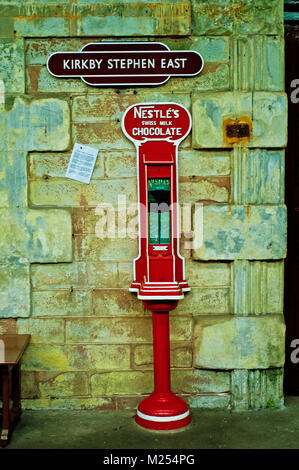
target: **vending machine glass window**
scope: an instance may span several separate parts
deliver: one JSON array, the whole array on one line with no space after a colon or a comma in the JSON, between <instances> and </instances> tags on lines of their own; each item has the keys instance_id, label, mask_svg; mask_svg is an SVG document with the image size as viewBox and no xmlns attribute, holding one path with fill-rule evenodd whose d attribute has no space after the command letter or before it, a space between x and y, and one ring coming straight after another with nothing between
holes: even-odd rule
<instances>
[{"instance_id":1,"label":"vending machine glass window","mask_svg":"<svg viewBox=\"0 0 299 470\"><path fill-rule=\"evenodd\" d=\"M170 178L148 178L148 203L149 225L149 244L170 244L171 235L170 222L171 224L170 213Z\"/></svg>"}]
</instances>

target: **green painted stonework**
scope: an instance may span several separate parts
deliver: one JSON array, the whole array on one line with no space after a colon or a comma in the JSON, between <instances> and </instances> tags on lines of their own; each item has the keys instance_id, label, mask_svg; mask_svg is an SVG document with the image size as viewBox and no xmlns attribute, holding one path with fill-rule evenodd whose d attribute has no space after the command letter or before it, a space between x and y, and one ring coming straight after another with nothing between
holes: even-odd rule
<instances>
[{"instance_id":1,"label":"green painted stonework","mask_svg":"<svg viewBox=\"0 0 299 470\"><path fill-rule=\"evenodd\" d=\"M252 134L249 139L242 142L244 146L253 148L260 147L264 148L271 147L285 147L287 142L287 98L284 93L256 92L252 93L248 92L240 92L202 93L194 92L192 96L193 98L193 113L194 117L193 122L192 145L196 148L219 148L232 147L233 145L227 141L225 129L225 119L232 119L245 118L252 122Z\"/></svg>"},{"instance_id":2,"label":"green painted stonework","mask_svg":"<svg viewBox=\"0 0 299 470\"><path fill-rule=\"evenodd\" d=\"M265 314L283 314L283 292L284 278L283 261L277 261L272 262L268 261L259 261L237 260L232 263L232 275L233 279L232 294L233 299L232 306L232 313L239 315L256 314L254 315Z\"/></svg>"},{"instance_id":3,"label":"green painted stonework","mask_svg":"<svg viewBox=\"0 0 299 470\"><path fill-rule=\"evenodd\" d=\"M287 139L287 97L284 91L283 0L160 0L122 0L34 1L0 0L0 224L0 331L31 333L31 342L23 357L23 408L28 409L135 409L142 397L153 390L152 328L151 314L128 289L133 276L132 259L139 254L136 236L122 232L121 237L107 238L100 237L101 213L96 207L103 202L117 207L121 193L128 206L137 202L136 149L121 131L121 119L127 107L139 102L174 102L184 105L192 113L192 132L179 146L179 196L189 216L182 221L181 253L186 257L186 278L192 289L170 315L171 360L173 390L181 394L191 407L242 410L283 406L284 323L283 318L283 261L286 254L286 209L284 205L284 149ZM108 41L160 41L173 50L196 50L203 55L205 66L198 76L172 78L160 87L102 88L88 86L79 79L56 78L49 74L46 65L49 55L58 51L79 51L87 42ZM64 177L75 141L92 146L100 151L89 185ZM226 127L230 120L246 120L249 137L232 142ZM197 226L195 203L203 203L203 226ZM125 219L129 223L135 217L130 212ZM194 230L193 240L187 237Z\"/></svg>"},{"instance_id":4,"label":"green painted stonework","mask_svg":"<svg viewBox=\"0 0 299 470\"><path fill-rule=\"evenodd\" d=\"M48 341L43 344L30 344L24 354L22 362L22 371L48 371L57 372L62 371L91 370L115 370L124 369L126 370L130 368L130 345L84 344L67 345L55 344L50 344Z\"/></svg>"},{"instance_id":5,"label":"green painted stonework","mask_svg":"<svg viewBox=\"0 0 299 470\"><path fill-rule=\"evenodd\" d=\"M23 263L13 262L15 263L0 264L0 318L21 317L26 317L30 315L30 286L28 281L29 277L29 263Z\"/></svg>"},{"instance_id":6,"label":"green painted stonework","mask_svg":"<svg viewBox=\"0 0 299 470\"><path fill-rule=\"evenodd\" d=\"M11 108L4 113L0 118L0 126L4 119L5 133L5 140L1 142L1 149L12 149L20 151L25 150L65 150L69 144L69 110L68 103L62 100L58 100L54 98L32 100L17 98L12 101Z\"/></svg>"},{"instance_id":7,"label":"green painted stonework","mask_svg":"<svg viewBox=\"0 0 299 470\"><path fill-rule=\"evenodd\" d=\"M30 262L53 262L72 261L71 232L71 221L69 212L55 209L49 210L32 210L14 209L0 209L0 222L1 226L6 226L7 230L0 232L0 262L5 262L20 259Z\"/></svg>"},{"instance_id":8,"label":"green painted stonework","mask_svg":"<svg viewBox=\"0 0 299 470\"><path fill-rule=\"evenodd\" d=\"M82 372L74 372L58 374L44 372L38 374L40 383L39 384L39 388L41 397L72 397L73 395L77 395L81 396L88 395L88 378L86 373Z\"/></svg>"},{"instance_id":9,"label":"green painted stonework","mask_svg":"<svg viewBox=\"0 0 299 470\"><path fill-rule=\"evenodd\" d=\"M25 93L25 80L24 76L25 72L24 55L24 38L18 38L13 40L4 39L0 39L0 59L1 63L0 78L4 81L5 93Z\"/></svg>"},{"instance_id":10,"label":"green painted stonework","mask_svg":"<svg viewBox=\"0 0 299 470\"><path fill-rule=\"evenodd\" d=\"M280 204L284 202L284 150L249 149L242 147L235 147L232 152L231 156L232 162L232 175L231 202L237 204Z\"/></svg>"},{"instance_id":11,"label":"green painted stonework","mask_svg":"<svg viewBox=\"0 0 299 470\"><path fill-rule=\"evenodd\" d=\"M202 246L194 249L193 254L194 259L205 260L220 259L224 260L245 259L255 259L259 260L268 259L280 259L285 257L286 253L286 207L265 205L256 206L222 205L206 205L203 209L203 242ZM200 239L201 235L197 228L193 227L195 231L194 244L196 246L200 245ZM196 220L194 217L194 224Z\"/></svg>"},{"instance_id":12,"label":"green painted stonework","mask_svg":"<svg viewBox=\"0 0 299 470\"><path fill-rule=\"evenodd\" d=\"M27 207L28 203L27 198L28 187L27 180L27 167L26 152L11 151L1 151L0 170L0 208L15 207Z\"/></svg>"},{"instance_id":13,"label":"green painted stonework","mask_svg":"<svg viewBox=\"0 0 299 470\"><path fill-rule=\"evenodd\" d=\"M194 354L193 359L195 367L218 369L264 369L276 367L282 367L284 363L284 336L285 328L283 320L280 315L266 315L268 316L252 317L248 316L238 317L224 316L218 319L212 317L202 318L197 318L195 323L194 338Z\"/></svg>"},{"instance_id":14,"label":"green painted stonework","mask_svg":"<svg viewBox=\"0 0 299 470\"><path fill-rule=\"evenodd\" d=\"M191 0L192 10L192 32L199 35L212 34L242 34L246 35L259 34L283 34L283 2L280 0L256 0L253 2L250 0L220 0L216 1L212 0Z\"/></svg>"},{"instance_id":15,"label":"green painted stonework","mask_svg":"<svg viewBox=\"0 0 299 470\"><path fill-rule=\"evenodd\" d=\"M233 370L231 379L232 385L232 408L239 411L250 409L273 408L278 408L282 407L284 403L283 394L283 369L275 369L264 370Z\"/></svg>"}]
</instances>

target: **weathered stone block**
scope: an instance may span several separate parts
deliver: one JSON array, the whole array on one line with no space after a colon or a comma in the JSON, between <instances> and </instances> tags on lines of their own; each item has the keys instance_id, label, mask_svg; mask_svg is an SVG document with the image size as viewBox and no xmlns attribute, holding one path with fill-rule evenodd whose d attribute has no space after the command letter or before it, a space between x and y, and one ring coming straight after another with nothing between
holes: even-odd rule
<instances>
[{"instance_id":1,"label":"weathered stone block","mask_svg":"<svg viewBox=\"0 0 299 470\"><path fill-rule=\"evenodd\" d=\"M46 65L48 57L53 53L59 51L63 52L72 51L79 51L86 44L90 42L90 39L75 37L62 38L55 35L55 38L41 38L43 37L26 38L25 42L26 46L25 50L26 58L26 65ZM69 80L62 81L61 79L58 79L57 82L68 82ZM86 91L86 86L84 83L84 87ZM47 75L51 76L50 74Z\"/></svg>"},{"instance_id":2,"label":"weathered stone block","mask_svg":"<svg viewBox=\"0 0 299 470\"><path fill-rule=\"evenodd\" d=\"M230 405L230 393L224 393L222 394L216 394L210 395L206 394L200 395L191 395L184 397L190 408L194 408L217 409L229 409Z\"/></svg>"},{"instance_id":3,"label":"weathered stone block","mask_svg":"<svg viewBox=\"0 0 299 470\"><path fill-rule=\"evenodd\" d=\"M202 201L221 202L229 202L230 196L230 178L226 177L213 177L205 178L195 178L191 181L185 182L180 182L179 186L180 192L180 203L184 204Z\"/></svg>"},{"instance_id":4,"label":"weathered stone block","mask_svg":"<svg viewBox=\"0 0 299 470\"><path fill-rule=\"evenodd\" d=\"M32 210L28 211L25 217L25 224L26 248L30 262L63 262L72 261L72 235L71 218L69 212L62 210L48 209L46 210Z\"/></svg>"},{"instance_id":5,"label":"weathered stone block","mask_svg":"<svg viewBox=\"0 0 299 470\"><path fill-rule=\"evenodd\" d=\"M93 310L94 314L101 316L106 315L114 316L121 315L144 315L144 308L141 302L126 289L95 289L93 292Z\"/></svg>"},{"instance_id":6,"label":"weathered stone block","mask_svg":"<svg viewBox=\"0 0 299 470\"><path fill-rule=\"evenodd\" d=\"M191 367L192 363L192 348L190 343L184 342L172 342L170 346L170 359L171 367ZM136 345L133 349L133 356L134 366L139 369L153 369L153 344L144 344L142 345Z\"/></svg>"},{"instance_id":7,"label":"weathered stone block","mask_svg":"<svg viewBox=\"0 0 299 470\"><path fill-rule=\"evenodd\" d=\"M60 397L71 397L74 395L81 396L88 395L88 378L86 372L70 372L59 374L58 375L52 372L39 372L37 375L38 384L40 392L41 397L51 397L55 398Z\"/></svg>"},{"instance_id":8,"label":"weathered stone block","mask_svg":"<svg viewBox=\"0 0 299 470\"><path fill-rule=\"evenodd\" d=\"M284 403L283 392L283 369L272 369L268 370L236 370L232 371L232 408L238 411L253 409L282 407Z\"/></svg>"},{"instance_id":9,"label":"weathered stone block","mask_svg":"<svg viewBox=\"0 0 299 470\"><path fill-rule=\"evenodd\" d=\"M71 290L73 289L63 290L61 289L57 291L51 290L53 291L32 292L32 317L57 316L87 316L92 314L92 292L87 290Z\"/></svg>"},{"instance_id":10,"label":"weathered stone block","mask_svg":"<svg viewBox=\"0 0 299 470\"><path fill-rule=\"evenodd\" d=\"M79 267L79 276L80 284L88 286L88 287L101 288L119 286L117 263L115 262L93 262L81 262L83 263L78 263Z\"/></svg>"},{"instance_id":11,"label":"weathered stone block","mask_svg":"<svg viewBox=\"0 0 299 470\"><path fill-rule=\"evenodd\" d=\"M188 341L192 339L193 331L193 319L189 317L181 317L173 315L170 315L169 323L170 327L170 341Z\"/></svg>"},{"instance_id":12,"label":"weathered stone block","mask_svg":"<svg viewBox=\"0 0 299 470\"><path fill-rule=\"evenodd\" d=\"M3 79L5 86L5 93L25 93L25 83L24 72L25 68L24 59L24 41L21 37L13 40L5 39L0 39L0 60L1 62L0 79Z\"/></svg>"},{"instance_id":13,"label":"weathered stone block","mask_svg":"<svg viewBox=\"0 0 299 470\"><path fill-rule=\"evenodd\" d=\"M31 340L30 340L32 344L39 343L50 343L48 344L57 343L64 343L64 321L60 319L44 319L30 318L28 319L18 319L18 333L23 334L31 334Z\"/></svg>"},{"instance_id":14,"label":"weathered stone block","mask_svg":"<svg viewBox=\"0 0 299 470\"><path fill-rule=\"evenodd\" d=\"M111 178L132 177L136 177L137 173L136 160L136 153L132 152L105 152L105 172L107 177Z\"/></svg>"},{"instance_id":15,"label":"weathered stone block","mask_svg":"<svg viewBox=\"0 0 299 470\"><path fill-rule=\"evenodd\" d=\"M278 314L283 312L283 294L284 276L283 261L268 262L240 260L236 260L232 265L233 273L233 313L238 315L243 314Z\"/></svg>"},{"instance_id":16,"label":"weathered stone block","mask_svg":"<svg viewBox=\"0 0 299 470\"><path fill-rule=\"evenodd\" d=\"M104 211L99 214L99 211L94 207L82 206L80 207L74 207L72 213L73 211L73 226L74 234L89 234L96 235L96 230L97 224L101 219L103 214L104 217ZM117 228L117 213L112 213L112 207L109 215L109 222L113 216L113 222ZM105 214L106 217L106 211Z\"/></svg>"},{"instance_id":17,"label":"weathered stone block","mask_svg":"<svg viewBox=\"0 0 299 470\"><path fill-rule=\"evenodd\" d=\"M194 50L200 53L204 57L205 63L229 63L230 57L230 53L229 49L230 45L229 37L225 36L198 36L194 36L182 37L178 38L164 37L161 38L161 41L167 45L171 50Z\"/></svg>"},{"instance_id":18,"label":"weathered stone block","mask_svg":"<svg viewBox=\"0 0 299 470\"><path fill-rule=\"evenodd\" d=\"M0 17L0 37L2 37L6 39L9 38L14 39L14 23L13 18L6 18L2 17L1 19Z\"/></svg>"},{"instance_id":19,"label":"weathered stone block","mask_svg":"<svg viewBox=\"0 0 299 470\"><path fill-rule=\"evenodd\" d=\"M26 398L30 399L34 399L39 398L40 394L37 381L36 374L35 372L30 372L22 371L21 378L22 387L21 388L21 397L22 399Z\"/></svg>"},{"instance_id":20,"label":"weathered stone block","mask_svg":"<svg viewBox=\"0 0 299 470\"><path fill-rule=\"evenodd\" d=\"M223 124L224 120L228 118L235 119L241 116L245 116L252 117L252 94L245 92L238 92L200 93L194 92L192 96L193 101L192 112L193 117L192 146L195 148L221 148L232 146L226 142L224 136Z\"/></svg>"},{"instance_id":21,"label":"weathered stone block","mask_svg":"<svg viewBox=\"0 0 299 470\"><path fill-rule=\"evenodd\" d=\"M152 335L151 318L112 318L114 319L109 318L96 318L80 319L66 320L66 343L115 343L140 342L152 342ZM182 334L183 337L184 330Z\"/></svg>"},{"instance_id":22,"label":"weathered stone block","mask_svg":"<svg viewBox=\"0 0 299 470\"><path fill-rule=\"evenodd\" d=\"M58 210L52 209L54 210L34 210L28 212L25 219L25 225L30 235L30 242L27 243L30 262L49 262L72 261L72 236L71 219L70 214L66 211Z\"/></svg>"},{"instance_id":23,"label":"weathered stone block","mask_svg":"<svg viewBox=\"0 0 299 470\"><path fill-rule=\"evenodd\" d=\"M5 151L1 152L0 165L0 207L27 207L27 168L26 153L24 152Z\"/></svg>"},{"instance_id":24,"label":"weathered stone block","mask_svg":"<svg viewBox=\"0 0 299 470\"><path fill-rule=\"evenodd\" d=\"M51 12L49 12L49 18L43 18L38 16L28 17L15 18L14 22L14 26L15 30L19 36L27 37L46 36L70 36L70 22L67 18L63 18L55 16L51 17ZM40 13L36 12L37 16Z\"/></svg>"},{"instance_id":25,"label":"weathered stone block","mask_svg":"<svg viewBox=\"0 0 299 470\"><path fill-rule=\"evenodd\" d=\"M199 93L195 92L193 95L193 123L192 144L194 148L219 148L232 147L233 143L228 137L226 126L226 120L231 119L235 120L242 119L248 126L248 136L239 141L246 147L285 147L287 140L287 96L283 93L257 92L253 93L245 92L239 92Z\"/></svg>"},{"instance_id":26,"label":"weathered stone block","mask_svg":"<svg viewBox=\"0 0 299 470\"><path fill-rule=\"evenodd\" d=\"M230 376L229 372L219 372L194 369L184 369L180 370L172 370L171 375L172 390L176 393L182 394L189 393L195 394L200 393L212 393L226 392L230 390Z\"/></svg>"},{"instance_id":27,"label":"weathered stone block","mask_svg":"<svg viewBox=\"0 0 299 470\"><path fill-rule=\"evenodd\" d=\"M204 91L213 90L227 90L230 88L229 65L229 37L201 37L191 36L183 38L158 38L172 50L193 50L197 51L203 56L205 63L204 67L201 73L194 77L173 77L160 88L164 92L182 92L187 90L191 91L195 89Z\"/></svg>"},{"instance_id":28,"label":"weathered stone block","mask_svg":"<svg viewBox=\"0 0 299 470\"><path fill-rule=\"evenodd\" d=\"M129 106L140 102L173 101L174 97L172 93L150 89L139 90L134 93L124 90L123 92L113 91L99 93L74 97L73 102L73 121L82 124L88 123L93 124L98 123L109 124L121 121L123 114ZM190 93L185 91L181 93L177 93L175 97L175 102L183 105L189 109L191 105Z\"/></svg>"},{"instance_id":29,"label":"weathered stone block","mask_svg":"<svg viewBox=\"0 0 299 470\"><path fill-rule=\"evenodd\" d=\"M229 90L230 86L230 74L229 65L225 63L211 63L207 62L200 74L193 77L172 77L161 87L164 91L176 93L188 90L188 91L192 92L194 89L204 91L215 90L220 91ZM204 56L204 60L208 58Z\"/></svg>"},{"instance_id":30,"label":"weathered stone block","mask_svg":"<svg viewBox=\"0 0 299 470\"><path fill-rule=\"evenodd\" d=\"M131 262L122 262L118 263L119 282L119 286L122 287L128 288L130 283L133 278L134 274L133 273L133 264L131 259Z\"/></svg>"},{"instance_id":31,"label":"weathered stone block","mask_svg":"<svg viewBox=\"0 0 299 470\"><path fill-rule=\"evenodd\" d=\"M136 178L128 179L125 178L112 180L91 181L89 185L72 180L60 179L53 179L49 178L46 180L34 180L29 183L29 197L32 204L36 206L71 206L95 206L108 203L117 206L119 196L125 196L128 203L137 201L137 195Z\"/></svg>"},{"instance_id":32,"label":"weathered stone block","mask_svg":"<svg viewBox=\"0 0 299 470\"><path fill-rule=\"evenodd\" d=\"M234 204L280 204L284 202L284 151L274 150L251 149L238 147L234 149L231 156L232 160L232 189L231 191L232 195L231 199Z\"/></svg>"},{"instance_id":33,"label":"weathered stone block","mask_svg":"<svg viewBox=\"0 0 299 470\"><path fill-rule=\"evenodd\" d=\"M224 316L221 318L202 318L198 317L195 322L194 337L194 347L193 362L195 367L217 369L264 369L274 367L282 367L284 363L284 342L285 326L281 316L272 316L251 317L234 317Z\"/></svg>"},{"instance_id":34,"label":"weathered stone block","mask_svg":"<svg viewBox=\"0 0 299 470\"><path fill-rule=\"evenodd\" d=\"M210 176L228 176L230 173L231 164L230 166L231 151L210 152L193 150L182 150L179 150L178 159L179 174L183 182L185 177L193 177L199 176L203 177Z\"/></svg>"},{"instance_id":35,"label":"weathered stone block","mask_svg":"<svg viewBox=\"0 0 299 470\"><path fill-rule=\"evenodd\" d=\"M280 0L260 0L253 2L250 0L219 0L215 2L196 0L191 0L192 10L192 33L196 35L206 35L204 34L216 35L231 34L232 32L242 34L283 34L283 8Z\"/></svg>"},{"instance_id":36,"label":"weathered stone block","mask_svg":"<svg viewBox=\"0 0 299 470\"><path fill-rule=\"evenodd\" d=\"M202 262L191 260L186 260L186 277L190 286L195 287L230 287L231 279L230 281L231 275L230 274L231 268L230 263L216 262Z\"/></svg>"},{"instance_id":37,"label":"weathered stone block","mask_svg":"<svg viewBox=\"0 0 299 470\"><path fill-rule=\"evenodd\" d=\"M285 93L278 93L256 92L253 95L253 126L251 142L250 146L255 147L285 147L287 144L287 97Z\"/></svg>"},{"instance_id":38,"label":"weathered stone block","mask_svg":"<svg viewBox=\"0 0 299 470\"><path fill-rule=\"evenodd\" d=\"M237 205L233 206L209 205L203 207L203 242L202 246L193 250L193 257L196 259L208 260L219 259L227 260L240 259L255 259L259 260L268 259L279 259L285 257L286 251L286 210L285 206L241 206ZM198 228L195 232L194 241L195 246L200 244L199 239L202 235Z\"/></svg>"},{"instance_id":39,"label":"weathered stone block","mask_svg":"<svg viewBox=\"0 0 299 470\"><path fill-rule=\"evenodd\" d=\"M231 87L235 90L261 90L284 91L284 44L283 37L279 36L253 35L255 36L244 36L232 38L231 61Z\"/></svg>"},{"instance_id":40,"label":"weathered stone block","mask_svg":"<svg viewBox=\"0 0 299 470\"><path fill-rule=\"evenodd\" d=\"M77 24L77 36L101 35L106 36L141 36L176 35L182 36L190 34L191 22L191 13L190 2L187 0L175 0L170 3L165 0L159 3L153 2L146 2L143 0L136 5L129 2L113 2L113 11L110 3L98 4L92 7L92 15L90 15L90 6L84 8L81 4L80 8L81 15Z\"/></svg>"},{"instance_id":41,"label":"weathered stone block","mask_svg":"<svg viewBox=\"0 0 299 470\"><path fill-rule=\"evenodd\" d=\"M43 410L47 409L56 410L79 410L102 409L104 410L109 409L116 409L115 398L111 397L99 397L95 398L87 397L79 398L81 397L66 397L64 398L48 398L26 399L22 400L22 408L28 410Z\"/></svg>"},{"instance_id":42,"label":"weathered stone block","mask_svg":"<svg viewBox=\"0 0 299 470\"><path fill-rule=\"evenodd\" d=\"M35 179L42 178L47 181L47 177L54 178L64 178L66 173L71 154L71 152L63 153L44 153L33 153L29 155L29 175L30 179ZM92 175L92 179L96 178L100 178L104 177L104 159L101 153L99 153L97 159L94 170Z\"/></svg>"},{"instance_id":43,"label":"weathered stone block","mask_svg":"<svg viewBox=\"0 0 299 470\"><path fill-rule=\"evenodd\" d=\"M153 375L152 371L131 371L121 372L116 372L102 373L91 375L91 390L92 396L107 396L112 395L135 394L143 394L153 392Z\"/></svg>"},{"instance_id":44,"label":"weathered stone block","mask_svg":"<svg viewBox=\"0 0 299 470\"><path fill-rule=\"evenodd\" d=\"M10 110L6 112L4 117L5 125L5 141L1 143L3 148L13 149L18 151L27 150L65 150L69 144L69 137L70 116L68 102L54 98L40 99L28 102L21 98L16 98Z\"/></svg>"},{"instance_id":45,"label":"weathered stone block","mask_svg":"<svg viewBox=\"0 0 299 470\"><path fill-rule=\"evenodd\" d=\"M122 261L131 260L137 256L137 240L126 238L127 239L119 238L112 239L110 238L101 238L91 235L87 235L83 236L75 236L75 259L80 260L85 260L90 261L96 259L103 261L109 261L113 260L118 261Z\"/></svg>"},{"instance_id":46,"label":"weathered stone block","mask_svg":"<svg viewBox=\"0 0 299 470\"><path fill-rule=\"evenodd\" d=\"M230 292L229 288L220 288L214 287L212 288L194 288L185 296L183 301L179 302L178 306L174 312L174 314L186 314L190 315L213 314L217 315L231 312L230 311Z\"/></svg>"},{"instance_id":47,"label":"weathered stone block","mask_svg":"<svg viewBox=\"0 0 299 470\"><path fill-rule=\"evenodd\" d=\"M86 89L86 84L79 79L63 79L52 76L48 71L45 65L27 65L26 70L26 84L27 92L31 94L52 92L57 94L62 93L83 93ZM63 51L64 48L61 47L61 43L57 44L56 40L57 48L51 52ZM40 57L43 55L41 51L44 44L37 44L37 49L40 53ZM69 47L69 50L79 51L82 47L76 48ZM38 60L43 61L43 58ZM49 52L48 57L51 56ZM45 59L44 63L46 63Z\"/></svg>"},{"instance_id":48,"label":"weathered stone block","mask_svg":"<svg viewBox=\"0 0 299 470\"><path fill-rule=\"evenodd\" d=\"M99 344L76 345L30 344L26 350L22 359L22 370L29 371L61 371L84 370L119 370L124 369L126 370L130 368L130 345Z\"/></svg>"},{"instance_id":49,"label":"weathered stone block","mask_svg":"<svg viewBox=\"0 0 299 470\"><path fill-rule=\"evenodd\" d=\"M77 263L63 263L43 265L37 264L31 266L31 280L33 288L38 290L61 289L65 288L69 289L79 287L95 287L99 288L119 285L117 263L109 262L105 263L95 262L79 262Z\"/></svg>"},{"instance_id":50,"label":"weathered stone block","mask_svg":"<svg viewBox=\"0 0 299 470\"><path fill-rule=\"evenodd\" d=\"M55 2L48 4L36 4L15 2L6 6L2 14L7 21L13 19L14 28L20 36L32 37L51 36L88 36L92 35L99 36L139 36L176 35L182 36L190 34L191 20L191 10L189 0L174 0L170 3L165 0L158 3L141 1L137 3L117 1L109 2L89 2L81 1L72 6L64 0L59 3Z\"/></svg>"},{"instance_id":51,"label":"weathered stone block","mask_svg":"<svg viewBox=\"0 0 299 470\"><path fill-rule=\"evenodd\" d=\"M30 316L30 291L29 268L29 264L24 264L15 262L17 263L5 264L0 264L0 317L26 317Z\"/></svg>"},{"instance_id":52,"label":"weathered stone block","mask_svg":"<svg viewBox=\"0 0 299 470\"><path fill-rule=\"evenodd\" d=\"M78 280L78 270L79 268L77 263L57 263L53 264L31 264L31 281L33 289L41 290L45 290L59 288L66 288L77 287L79 283Z\"/></svg>"}]
</instances>

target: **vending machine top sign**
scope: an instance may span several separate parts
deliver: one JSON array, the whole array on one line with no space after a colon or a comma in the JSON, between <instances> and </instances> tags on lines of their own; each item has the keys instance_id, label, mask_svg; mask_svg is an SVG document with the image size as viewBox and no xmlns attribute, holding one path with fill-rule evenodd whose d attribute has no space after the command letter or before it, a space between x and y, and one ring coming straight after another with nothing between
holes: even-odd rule
<instances>
[{"instance_id":1,"label":"vending machine top sign","mask_svg":"<svg viewBox=\"0 0 299 470\"><path fill-rule=\"evenodd\" d=\"M139 255L134 261L134 277L130 290L137 293L139 299L146 301L161 300L178 300L183 298L185 292L190 290L185 279L184 258L180 255L179 244L180 237L179 230L178 174L177 167L178 145L188 134L191 128L191 116L187 109L180 104L170 103L139 103L128 108L123 116L122 125L123 132L136 145L138 164L139 226Z\"/></svg>"},{"instance_id":2,"label":"vending machine top sign","mask_svg":"<svg viewBox=\"0 0 299 470\"><path fill-rule=\"evenodd\" d=\"M144 104L132 105L128 108L123 118L123 130L126 136L138 146L143 142L150 141L159 141L164 140L178 144L187 136L191 128L191 116L187 109L180 105L174 103Z\"/></svg>"}]
</instances>

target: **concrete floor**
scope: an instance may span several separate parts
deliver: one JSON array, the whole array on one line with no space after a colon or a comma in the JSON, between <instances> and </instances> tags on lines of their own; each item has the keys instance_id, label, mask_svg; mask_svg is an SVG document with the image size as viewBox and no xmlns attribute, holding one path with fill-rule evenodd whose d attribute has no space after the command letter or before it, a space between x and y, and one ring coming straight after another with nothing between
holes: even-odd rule
<instances>
[{"instance_id":1,"label":"concrete floor","mask_svg":"<svg viewBox=\"0 0 299 470\"><path fill-rule=\"evenodd\" d=\"M238 413L226 411L200 410L192 410L192 423L183 430L168 432L147 431L137 426L134 421L134 411L24 411L20 422L14 432L11 443L5 449L180 449L295 449L299 449L299 397L287 397L285 409L279 410L263 410Z\"/></svg>"}]
</instances>

